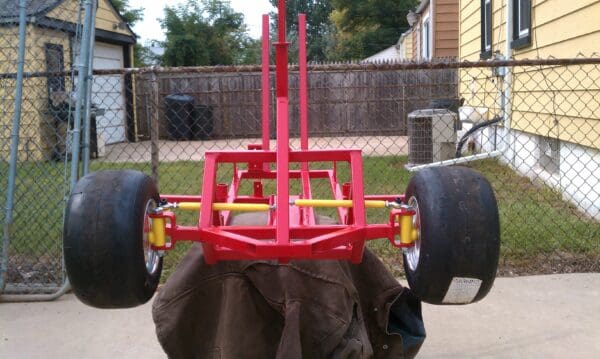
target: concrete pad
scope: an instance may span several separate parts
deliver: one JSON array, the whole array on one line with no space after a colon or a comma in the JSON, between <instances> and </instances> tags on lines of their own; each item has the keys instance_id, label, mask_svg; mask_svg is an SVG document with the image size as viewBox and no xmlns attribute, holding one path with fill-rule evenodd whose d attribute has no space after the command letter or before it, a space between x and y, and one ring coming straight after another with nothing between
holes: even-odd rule
<instances>
[{"instance_id":1,"label":"concrete pad","mask_svg":"<svg viewBox=\"0 0 600 359\"><path fill-rule=\"evenodd\" d=\"M424 305L423 314L428 337L420 352L419 358L600 358L600 273L502 278L497 279L489 295L480 302L465 306L440 306Z\"/></svg>"},{"instance_id":2,"label":"concrete pad","mask_svg":"<svg viewBox=\"0 0 600 359\"><path fill-rule=\"evenodd\" d=\"M438 306L424 305L424 316L428 337L419 355L420 358L596 358L600 358L600 273L499 278L489 296L479 303L466 306ZM0 303L0 358L165 358L155 336L150 304L138 308L125 310L99 310L85 306L72 295L67 295L54 302L44 303Z\"/></svg>"},{"instance_id":3,"label":"concrete pad","mask_svg":"<svg viewBox=\"0 0 600 359\"><path fill-rule=\"evenodd\" d=\"M74 295L68 294L53 302L31 303L0 303L0 358L29 358L33 359L84 358L166 358L156 338L151 313L151 303L137 308L121 310L102 310L89 307L78 301Z\"/></svg>"},{"instance_id":4,"label":"concrete pad","mask_svg":"<svg viewBox=\"0 0 600 359\"><path fill-rule=\"evenodd\" d=\"M362 150L364 156L408 155L408 136L362 136L360 137L323 137L309 138L309 149L347 149L358 148ZM203 161L205 151L230 150L244 150L251 144L261 143L262 139L233 139L198 141L170 141L160 140L157 144L159 152L159 162L188 161ZM151 161L151 141L142 141L134 143L120 143L106 146L105 153L98 161L113 163L145 163ZM290 148L300 150L300 141L297 137L289 140ZM270 143L271 150L275 148L277 142L273 139Z\"/></svg>"}]
</instances>

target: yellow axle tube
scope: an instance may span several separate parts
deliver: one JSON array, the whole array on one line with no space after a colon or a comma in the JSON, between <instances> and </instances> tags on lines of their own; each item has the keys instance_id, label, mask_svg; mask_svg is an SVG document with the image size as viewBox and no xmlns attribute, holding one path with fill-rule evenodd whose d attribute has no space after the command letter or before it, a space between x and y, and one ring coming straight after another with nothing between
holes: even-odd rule
<instances>
[{"instance_id":1,"label":"yellow axle tube","mask_svg":"<svg viewBox=\"0 0 600 359\"><path fill-rule=\"evenodd\" d=\"M350 208L354 206L352 200L330 200L308 199L296 199L291 204L300 207L329 208L339 208L337 207ZM214 203L212 208L216 211L268 211L272 209L270 205L266 204L234 203ZM182 210L191 211L199 211L201 207L201 202L179 202L176 207ZM364 202L366 208L387 208L387 202L382 200L367 200Z\"/></svg>"},{"instance_id":2,"label":"yellow axle tube","mask_svg":"<svg viewBox=\"0 0 600 359\"><path fill-rule=\"evenodd\" d=\"M257 212L262 211L262 212L270 210L270 206L267 204L236 203L214 203L212 207L214 211L255 211ZM201 207L201 202L181 202L177 204L177 208L188 211L199 211Z\"/></svg>"},{"instance_id":3,"label":"yellow axle tube","mask_svg":"<svg viewBox=\"0 0 600 359\"><path fill-rule=\"evenodd\" d=\"M308 199L298 199L293 201L293 204L299 207L331 208L336 208L340 207L349 208L353 207L353 200L330 200ZM387 208L387 202L380 200L366 200L364 202L366 208Z\"/></svg>"}]
</instances>

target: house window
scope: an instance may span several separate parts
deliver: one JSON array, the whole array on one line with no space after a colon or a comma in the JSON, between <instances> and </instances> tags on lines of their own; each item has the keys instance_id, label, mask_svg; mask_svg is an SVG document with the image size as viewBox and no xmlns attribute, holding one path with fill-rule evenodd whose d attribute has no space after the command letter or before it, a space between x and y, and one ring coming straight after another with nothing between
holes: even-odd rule
<instances>
[{"instance_id":1,"label":"house window","mask_svg":"<svg viewBox=\"0 0 600 359\"><path fill-rule=\"evenodd\" d=\"M481 51L480 58L485 59L490 58L492 54L492 7L491 0L481 0Z\"/></svg>"},{"instance_id":2,"label":"house window","mask_svg":"<svg viewBox=\"0 0 600 359\"><path fill-rule=\"evenodd\" d=\"M531 45L531 0L513 0L513 40L511 43L511 48L516 49L522 48Z\"/></svg>"},{"instance_id":3,"label":"house window","mask_svg":"<svg viewBox=\"0 0 600 359\"><path fill-rule=\"evenodd\" d=\"M45 53L46 71L50 73L63 72L64 70L64 53L62 45L46 43L45 46ZM65 91L65 76L61 74L52 74L48 76L47 84L48 90L49 95L55 92L61 91Z\"/></svg>"},{"instance_id":4,"label":"house window","mask_svg":"<svg viewBox=\"0 0 600 359\"><path fill-rule=\"evenodd\" d=\"M430 17L428 16L423 19L422 26L422 58L426 60L430 60L432 56L431 41L431 26Z\"/></svg>"},{"instance_id":5,"label":"house window","mask_svg":"<svg viewBox=\"0 0 600 359\"><path fill-rule=\"evenodd\" d=\"M559 172L560 164L560 142L558 139L540 136L538 138L539 157L538 162L538 166L542 169L548 173L552 174L556 174Z\"/></svg>"}]
</instances>

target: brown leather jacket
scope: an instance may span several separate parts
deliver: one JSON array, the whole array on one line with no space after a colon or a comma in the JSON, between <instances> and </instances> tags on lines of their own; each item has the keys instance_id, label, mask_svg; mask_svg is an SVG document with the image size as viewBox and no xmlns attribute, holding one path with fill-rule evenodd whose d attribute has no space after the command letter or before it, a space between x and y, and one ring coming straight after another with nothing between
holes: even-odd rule
<instances>
[{"instance_id":1,"label":"brown leather jacket","mask_svg":"<svg viewBox=\"0 0 600 359\"><path fill-rule=\"evenodd\" d=\"M205 265L200 245L194 245L159 292L153 304L153 316L159 341L169 357L174 358L379 358L394 358L415 357L425 337L420 303L407 288L403 288L373 253L367 250L361 265L353 265L345 261L295 261L282 266L268 261L255 261L221 262L215 265Z\"/></svg>"}]
</instances>

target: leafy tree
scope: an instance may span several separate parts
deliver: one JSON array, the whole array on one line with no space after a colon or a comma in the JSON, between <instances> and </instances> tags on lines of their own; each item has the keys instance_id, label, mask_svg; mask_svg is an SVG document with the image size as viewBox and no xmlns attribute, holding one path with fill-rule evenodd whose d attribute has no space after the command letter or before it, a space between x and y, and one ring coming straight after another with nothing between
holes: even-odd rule
<instances>
[{"instance_id":1,"label":"leafy tree","mask_svg":"<svg viewBox=\"0 0 600 359\"><path fill-rule=\"evenodd\" d=\"M111 0L111 2L115 8L120 14L127 23L131 26L135 25L138 21L142 21L144 16L144 8L132 8L129 4L129 0Z\"/></svg>"},{"instance_id":2,"label":"leafy tree","mask_svg":"<svg viewBox=\"0 0 600 359\"><path fill-rule=\"evenodd\" d=\"M417 5L418 0L331 0L335 10L331 13L330 18L335 27L335 41L329 52L330 59L337 60L344 60L361 59L369 56L390 46L396 42L403 31L409 28L406 18L408 11Z\"/></svg>"},{"instance_id":3,"label":"leafy tree","mask_svg":"<svg viewBox=\"0 0 600 359\"><path fill-rule=\"evenodd\" d=\"M262 51L261 45L261 41L257 39L253 39L249 37L244 41L242 46L242 50L238 58L237 64L260 64L261 62Z\"/></svg>"},{"instance_id":4,"label":"leafy tree","mask_svg":"<svg viewBox=\"0 0 600 359\"><path fill-rule=\"evenodd\" d=\"M144 45L140 44L139 43L135 45L134 51L136 51L136 55L134 58L134 67L146 67L161 64L162 57L157 52L162 48L161 43L157 40L147 40Z\"/></svg>"},{"instance_id":5,"label":"leafy tree","mask_svg":"<svg viewBox=\"0 0 600 359\"><path fill-rule=\"evenodd\" d=\"M333 8L330 0L287 0L286 5L287 18L286 25L289 40L296 42L298 31L298 13L305 13L307 16L307 56L309 61L323 61L327 58L326 54L332 34L333 26L329 18ZM293 43L290 52L290 60L294 62L297 57L297 44ZM276 39L277 24L275 20L275 13L272 14L273 24L272 38ZM277 8L277 0L270 0L271 4Z\"/></svg>"},{"instance_id":6,"label":"leafy tree","mask_svg":"<svg viewBox=\"0 0 600 359\"><path fill-rule=\"evenodd\" d=\"M143 20L144 14L144 8L132 8L129 4L129 0L111 0L111 2L115 8L120 14L128 25L132 27L138 22ZM152 52L141 44L137 43L134 46L134 67L143 67L148 65L152 56Z\"/></svg>"},{"instance_id":7,"label":"leafy tree","mask_svg":"<svg viewBox=\"0 0 600 359\"><path fill-rule=\"evenodd\" d=\"M197 1L189 0L186 4L171 6L166 6L164 10L164 17L161 21L161 27L165 30L166 40L162 43L165 51L162 59L163 65L170 66L227 65L233 64L257 63L256 41L248 36L243 14L234 11L229 4L216 0L207 0Z\"/></svg>"}]
</instances>

